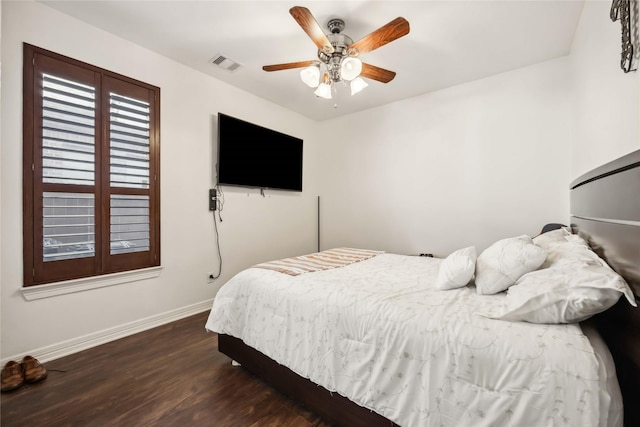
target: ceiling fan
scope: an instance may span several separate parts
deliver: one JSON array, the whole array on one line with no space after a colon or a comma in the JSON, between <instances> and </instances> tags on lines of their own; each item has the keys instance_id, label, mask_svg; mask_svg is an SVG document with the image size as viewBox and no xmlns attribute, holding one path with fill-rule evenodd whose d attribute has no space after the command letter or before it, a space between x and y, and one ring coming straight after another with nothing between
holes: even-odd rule
<instances>
[{"instance_id":1,"label":"ceiling fan","mask_svg":"<svg viewBox=\"0 0 640 427\"><path fill-rule=\"evenodd\" d=\"M317 88L314 93L320 97L330 99L335 88L334 83L341 81L350 81L351 96L368 86L361 77L372 79L383 83L389 83L395 76L395 72L361 62L358 56L367 53L385 45L409 33L410 29L408 21L401 17L395 19L355 42L348 36L342 33L345 26L344 21L340 19L331 19L328 23L330 34L326 35L310 11L304 7L296 6L289 10L290 14L307 34L318 48L318 60L312 60L263 66L263 70L268 72L299 68L304 68L301 72L301 77L304 83L313 88Z\"/></svg>"}]
</instances>

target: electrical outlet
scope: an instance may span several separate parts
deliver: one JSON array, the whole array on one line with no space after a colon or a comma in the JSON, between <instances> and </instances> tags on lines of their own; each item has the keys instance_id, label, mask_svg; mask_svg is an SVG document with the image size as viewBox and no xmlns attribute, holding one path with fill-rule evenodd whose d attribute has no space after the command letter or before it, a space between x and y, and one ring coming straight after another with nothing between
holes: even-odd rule
<instances>
[{"instance_id":1,"label":"electrical outlet","mask_svg":"<svg viewBox=\"0 0 640 427\"><path fill-rule=\"evenodd\" d=\"M207 283L211 283L215 281L215 277L214 273L210 272L208 273L207 274Z\"/></svg>"}]
</instances>

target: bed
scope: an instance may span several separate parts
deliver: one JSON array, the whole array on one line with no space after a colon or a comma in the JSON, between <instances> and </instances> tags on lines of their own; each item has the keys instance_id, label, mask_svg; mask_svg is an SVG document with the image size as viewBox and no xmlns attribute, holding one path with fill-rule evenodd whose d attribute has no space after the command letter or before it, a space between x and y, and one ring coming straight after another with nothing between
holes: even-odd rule
<instances>
[{"instance_id":1,"label":"bed","mask_svg":"<svg viewBox=\"0 0 640 427\"><path fill-rule=\"evenodd\" d=\"M309 258L282 261L249 268L234 277L218 292L206 328L218 333L219 350L284 393L301 402L334 425L354 426L497 425L622 425L622 399L626 425L638 425L637 409L639 376L638 317L632 290L639 291L640 215L637 198L640 187L640 151L589 173L571 185L571 232L559 228L534 238L516 236L498 241L492 246L497 254L510 254L500 259L465 248L443 259L374 253L332 268L309 267ZM559 274L580 296L570 308L557 303L522 311L534 301L548 303L549 296L530 295L547 285ZM325 256L348 260L356 250L342 249ZM602 197L608 197L604 205L623 206L622 211L602 211ZM508 263L514 263L526 272L500 271ZM588 267L586 276L574 272L574 262ZM604 183L613 181L618 191L609 190Z\"/></svg>"}]
</instances>

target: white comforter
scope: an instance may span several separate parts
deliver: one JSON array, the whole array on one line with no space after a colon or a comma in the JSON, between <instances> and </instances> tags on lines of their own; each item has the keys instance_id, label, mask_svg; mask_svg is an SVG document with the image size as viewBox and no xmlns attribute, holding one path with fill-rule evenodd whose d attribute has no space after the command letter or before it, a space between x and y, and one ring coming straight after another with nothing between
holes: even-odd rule
<instances>
[{"instance_id":1,"label":"white comforter","mask_svg":"<svg viewBox=\"0 0 640 427\"><path fill-rule=\"evenodd\" d=\"M433 288L441 260L429 258L382 254L368 260L333 270L304 274L293 277L273 271L251 268L236 275L217 294L206 326L209 330L234 336L302 376L404 426L596 426L603 420L600 416L601 386L598 373L598 363L590 344L578 325L542 325L494 320L474 314L479 308L488 309L503 296L478 296L472 286L456 290L438 291Z\"/></svg>"}]
</instances>

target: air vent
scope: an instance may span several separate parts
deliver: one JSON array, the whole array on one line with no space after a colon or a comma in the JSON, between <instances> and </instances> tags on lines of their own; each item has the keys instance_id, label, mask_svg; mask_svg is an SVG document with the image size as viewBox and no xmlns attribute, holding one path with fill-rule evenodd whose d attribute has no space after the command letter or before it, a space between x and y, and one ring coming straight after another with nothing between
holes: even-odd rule
<instances>
[{"instance_id":1,"label":"air vent","mask_svg":"<svg viewBox=\"0 0 640 427\"><path fill-rule=\"evenodd\" d=\"M223 55L219 54L212 58L209 62L220 68L224 69L231 72L235 71L241 67L242 65L235 61Z\"/></svg>"}]
</instances>

